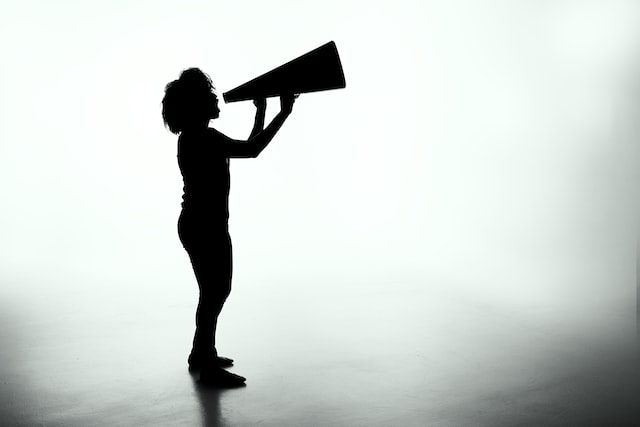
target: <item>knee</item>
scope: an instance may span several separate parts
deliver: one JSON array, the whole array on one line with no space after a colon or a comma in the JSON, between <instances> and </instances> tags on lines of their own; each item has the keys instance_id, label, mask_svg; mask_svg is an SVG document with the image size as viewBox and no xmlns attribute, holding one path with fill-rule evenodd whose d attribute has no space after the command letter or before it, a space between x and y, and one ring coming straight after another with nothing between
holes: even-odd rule
<instances>
[{"instance_id":1,"label":"knee","mask_svg":"<svg viewBox=\"0 0 640 427\"><path fill-rule=\"evenodd\" d=\"M231 283L216 283L215 285L201 289L200 296L200 300L203 305L210 305L214 306L221 305L225 302L231 291Z\"/></svg>"},{"instance_id":2,"label":"knee","mask_svg":"<svg viewBox=\"0 0 640 427\"><path fill-rule=\"evenodd\" d=\"M231 284L230 282L228 283L222 284L219 291L219 295L222 301L225 301L230 294L231 290Z\"/></svg>"}]
</instances>

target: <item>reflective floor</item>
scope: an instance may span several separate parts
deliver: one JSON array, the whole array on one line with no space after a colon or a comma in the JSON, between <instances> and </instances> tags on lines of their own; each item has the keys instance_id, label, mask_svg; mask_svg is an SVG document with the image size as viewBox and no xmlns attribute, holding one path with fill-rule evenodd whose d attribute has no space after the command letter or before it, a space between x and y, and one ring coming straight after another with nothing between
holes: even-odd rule
<instances>
[{"instance_id":1,"label":"reflective floor","mask_svg":"<svg viewBox=\"0 0 640 427\"><path fill-rule=\"evenodd\" d=\"M1 302L0 405L3 426L490 426L537 426L638 425L639 393L634 334L617 327L630 321L624 316L602 328L569 326L562 313L532 307L528 313L479 303L420 283L350 284L340 295L301 279L297 286L265 286L260 289L235 289L220 320L220 353L236 360L234 371L247 377L247 387L225 391L202 387L186 368L194 309L193 292L169 291L152 296L69 286L61 296L56 286L35 295L16 283Z\"/></svg>"}]
</instances>

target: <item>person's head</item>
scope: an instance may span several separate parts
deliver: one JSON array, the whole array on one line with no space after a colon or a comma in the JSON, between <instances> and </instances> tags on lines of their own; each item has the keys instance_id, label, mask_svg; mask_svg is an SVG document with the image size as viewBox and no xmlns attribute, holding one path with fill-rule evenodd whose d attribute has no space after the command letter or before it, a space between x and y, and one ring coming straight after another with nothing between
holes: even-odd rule
<instances>
[{"instance_id":1,"label":"person's head","mask_svg":"<svg viewBox=\"0 0 640 427\"><path fill-rule=\"evenodd\" d=\"M163 101L162 115L165 124L171 132L177 134L187 129L207 127L209 120L219 117L218 100L215 89L209 76L197 68L190 68L183 71L178 79L167 84Z\"/></svg>"}]
</instances>

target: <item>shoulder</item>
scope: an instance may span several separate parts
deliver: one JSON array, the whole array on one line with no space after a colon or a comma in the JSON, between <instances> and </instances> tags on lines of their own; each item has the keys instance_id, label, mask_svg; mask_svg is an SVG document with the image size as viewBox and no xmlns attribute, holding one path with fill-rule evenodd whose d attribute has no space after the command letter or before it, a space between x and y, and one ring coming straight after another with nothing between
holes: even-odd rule
<instances>
[{"instance_id":1,"label":"shoulder","mask_svg":"<svg viewBox=\"0 0 640 427\"><path fill-rule=\"evenodd\" d=\"M206 133L206 138L217 142L224 141L231 141L231 138L213 128L207 128Z\"/></svg>"},{"instance_id":2,"label":"shoulder","mask_svg":"<svg viewBox=\"0 0 640 427\"><path fill-rule=\"evenodd\" d=\"M206 138L206 131L202 130L186 130L180 133L178 140L180 143L200 141Z\"/></svg>"},{"instance_id":3,"label":"shoulder","mask_svg":"<svg viewBox=\"0 0 640 427\"><path fill-rule=\"evenodd\" d=\"M202 130L195 130L183 131L178 138L178 146L183 149L187 148L191 150L195 149L198 147L205 147L209 144L206 143L214 138L210 133L208 128Z\"/></svg>"},{"instance_id":4,"label":"shoulder","mask_svg":"<svg viewBox=\"0 0 640 427\"><path fill-rule=\"evenodd\" d=\"M181 157L187 157L200 156L199 152L207 146L204 142L205 136L202 131L182 131L178 138L178 155Z\"/></svg>"},{"instance_id":5,"label":"shoulder","mask_svg":"<svg viewBox=\"0 0 640 427\"><path fill-rule=\"evenodd\" d=\"M179 143L204 143L213 141L217 142L224 141L231 141L232 139L217 130L213 128L205 128L207 129L202 129L186 131L183 131L180 135L178 139Z\"/></svg>"},{"instance_id":6,"label":"shoulder","mask_svg":"<svg viewBox=\"0 0 640 427\"><path fill-rule=\"evenodd\" d=\"M201 158L206 158L210 156L221 156L228 157L228 153L234 145L234 140L213 128L208 128L195 131L182 132L178 139L178 154L180 157Z\"/></svg>"}]
</instances>

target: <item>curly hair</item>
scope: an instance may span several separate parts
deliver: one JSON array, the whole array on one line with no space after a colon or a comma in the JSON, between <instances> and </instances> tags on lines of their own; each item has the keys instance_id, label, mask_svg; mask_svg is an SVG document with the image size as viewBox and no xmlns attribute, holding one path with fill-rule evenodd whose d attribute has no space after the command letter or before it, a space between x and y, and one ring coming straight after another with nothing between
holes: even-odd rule
<instances>
[{"instance_id":1,"label":"curly hair","mask_svg":"<svg viewBox=\"0 0 640 427\"><path fill-rule=\"evenodd\" d=\"M215 89L209 76L197 68L188 68L181 73L178 79L166 84L164 97L162 101L162 115L165 125L172 133L177 134L181 132L192 123L200 121L207 118L210 110L211 95L216 96Z\"/></svg>"}]
</instances>

